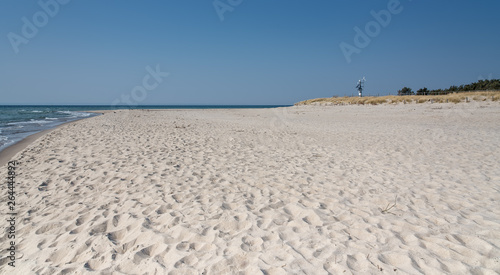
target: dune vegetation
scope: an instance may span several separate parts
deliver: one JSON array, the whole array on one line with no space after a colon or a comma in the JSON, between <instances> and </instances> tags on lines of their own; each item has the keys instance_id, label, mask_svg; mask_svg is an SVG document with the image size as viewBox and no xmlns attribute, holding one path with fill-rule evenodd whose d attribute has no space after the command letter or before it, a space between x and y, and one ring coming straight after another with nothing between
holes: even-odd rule
<instances>
[{"instance_id":1,"label":"dune vegetation","mask_svg":"<svg viewBox=\"0 0 500 275\"><path fill-rule=\"evenodd\" d=\"M411 88L405 87L398 91L396 96L389 95L385 96L349 97L342 97L320 98L307 100L296 103L295 105L316 105L320 104L335 105L348 105L355 104L362 105L366 104L375 105L387 103L423 103L427 102L434 103L456 103L474 101L484 101L488 100L495 101L500 101L500 79L492 79L490 80L480 80L471 84L456 86L451 86L447 89L428 90L426 87L420 89L415 93Z\"/></svg>"},{"instance_id":2,"label":"dune vegetation","mask_svg":"<svg viewBox=\"0 0 500 275\"><path fill-rule=\"evenodd\" d=\"M443 95L408 95L396 96L392 95L386 96L351 97L341 97L319 98L302 101L295 104L296 105L320 105L324 104L329 105L353 105L351 104L363 105L367 104L371 105L375 105L387 103L391 104L404 103L423 103L427 102L432 103L456 103L474 101L500 101L500 91L475 91L473 92L463 92L451 93Z\"/></svg>"}]
</instances>

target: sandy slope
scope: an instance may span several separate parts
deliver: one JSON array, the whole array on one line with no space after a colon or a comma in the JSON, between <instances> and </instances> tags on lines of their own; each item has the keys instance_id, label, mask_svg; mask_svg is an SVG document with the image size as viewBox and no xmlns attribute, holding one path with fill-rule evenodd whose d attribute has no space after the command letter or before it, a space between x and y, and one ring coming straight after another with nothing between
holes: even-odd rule
<instances>
[{"instance_id":1,"label":"sandy slope","mask_svg":"<svg viewBox=\"0 0 500 275\"><path fill-rule=\"evenodd\" d=\"M18 190L21 194L17 199L20 222L16 240L19 244L16 268L6 267L6 259L1 261L0 274L78 274L93 271L106 274L326 274L496 274L500 269L500 105L491 103L440 104L320 107L316 106L258 110L117 111L63 126L40 138L15 157L21 163ZM0 205L5 208L6 195L1 194ZM0 176L5 177L7 167L1 166ZM6 246L2 244L1 257L6 255ZM396 201L396 205L388 211L384 209ZM7 244L6 234L0 243Z\"/></svg>"}]
</instances>

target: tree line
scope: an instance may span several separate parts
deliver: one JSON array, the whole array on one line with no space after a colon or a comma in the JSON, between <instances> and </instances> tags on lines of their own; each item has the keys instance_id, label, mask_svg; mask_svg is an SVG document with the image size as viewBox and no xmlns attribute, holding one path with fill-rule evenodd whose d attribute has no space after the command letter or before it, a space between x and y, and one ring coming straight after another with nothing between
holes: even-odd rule
<instances>
[{"instance_id":1,"label":"tree line","mask_svg":"<svg viewBox=\"0 0 500 275\"><path fill-rule=\"evenodd\" d=\"M500 79L493 79L491 80L480 80L476 82L470 84L457 86L451 86L447 89L442 89L430 90L425 87L420 89L415 92L410 88L405 87L398 91L398 95L443 95L451 93L459 92L480 91L496 90L500 90Z\"/></svg>"}]
</instances>

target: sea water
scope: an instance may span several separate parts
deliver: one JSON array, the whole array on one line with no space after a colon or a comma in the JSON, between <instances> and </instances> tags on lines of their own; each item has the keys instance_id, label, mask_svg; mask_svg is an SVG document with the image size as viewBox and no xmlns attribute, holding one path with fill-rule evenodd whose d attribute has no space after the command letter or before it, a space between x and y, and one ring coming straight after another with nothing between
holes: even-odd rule
<instances>
[{"instance_id":1,"label":"sea water","mask_svg":"<svg viewBox=\"0 0 500 275\"><path fill-rule=\"evenodd\" d=\"M30 135L46 129L52 128L66 122L98 115L96 114L79 111L76 111L80 109L73 107L67 107L59 106L55 107L51 106L0 106L0 151Z\"/></svg>"}]
</instances>

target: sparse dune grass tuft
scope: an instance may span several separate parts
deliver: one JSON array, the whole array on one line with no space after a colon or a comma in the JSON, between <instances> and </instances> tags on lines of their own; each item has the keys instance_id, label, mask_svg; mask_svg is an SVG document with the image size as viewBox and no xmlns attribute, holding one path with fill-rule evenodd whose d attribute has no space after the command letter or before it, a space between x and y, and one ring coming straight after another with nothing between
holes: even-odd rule
<instances>
[{"instance_id":1,"label":"sparse dune grass tuft","mask_svg":"<svg viewBox=\"0 0 500 275\"><path fill-rule=\"evenodd\" d=\"M486 100L496 101L500 101L500 91L482 91L480 92L469 92L453 93L445 95L419 95L397 96L391 96L393 95L376 97L371 96L365 97L342 97L320 98L306 100L297 103L294 105L311 105L320 104L343 105L363 105L367 104L374 105L389 103L391 104L406 103L424 103L428 102L433 103L457 103L471 101L488 101Z\"/></svg>"},{"instance_id":2,"label":"sparse dune grass tuft","mask_svg":"<svg viewBox=\"0 0 500 275\"><path fill-rule=\"evenodd\" d=\"M451 97L449 100L449 102L455 103L459 103L463 100L459 97Z\"/></svg>"},{"instance_id":3,"label":"sparse dune grass tuft","mask_svg":"<svg viewBox=\"0 0 500 275\"><path fill-rule=\"evenodd\" d=\"M382 97L375 97L368 99L366 102L369 104L375 105L382 104L387 102L387 99L386 99Z\"/></svg>"}]
</instances>

